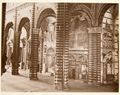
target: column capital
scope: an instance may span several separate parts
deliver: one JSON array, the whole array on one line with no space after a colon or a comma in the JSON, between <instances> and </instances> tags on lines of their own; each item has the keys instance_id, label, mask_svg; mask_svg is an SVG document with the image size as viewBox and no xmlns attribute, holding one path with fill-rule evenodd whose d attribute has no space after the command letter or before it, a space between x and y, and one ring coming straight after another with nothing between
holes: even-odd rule
<instances>
[{"instance_id":1,"label":"column capital","mask_svg":"<svg viewBox=\"0 0 120 95\"><path fill-rule=\"evenodd\" d=\"M39 34L40 30L41 29L35 28L33 28L33 34Z\"/></svg>"},{"instance_id":2,"label":"column capital","mask_svg":"<svg viewBox=\"0 0 120 95\"><path fill-rule=\"evenodd\" d=\"M86 28L88 29L88 33L102 33L102 27L89 27L91 28Z\"/></svg>"}]
</instances>

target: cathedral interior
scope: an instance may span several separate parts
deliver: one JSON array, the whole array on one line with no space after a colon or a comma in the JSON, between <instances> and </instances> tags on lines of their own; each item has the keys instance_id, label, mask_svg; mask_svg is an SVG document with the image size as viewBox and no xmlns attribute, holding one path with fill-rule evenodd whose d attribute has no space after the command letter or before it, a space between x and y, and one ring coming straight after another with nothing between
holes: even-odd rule
<instances>
[{"instance_id":1,"label":"cathedral interior","mask_svg":"<svg viewBox=\"0 0 120 95\"><path fill-rule=\"evenodd\" d=\"M1 77L3 77L5 73L4 69L10 69L11 75L14 76L23 74L19 71L24 71L28 79L33 80L39 80L39 76L49 76L52 81L53 86L54 84L54 89L61 90L69 89L71 87L69 86L71 79L74 85L74 81L79 81L83 83L99 85L111 84L115 84L119 85L119 12L118 3L85 3L3 3L2 6L2 60L1 73L2 73ZM118 86L117 89L118 92Z\"/></svg>"}]
</instances>

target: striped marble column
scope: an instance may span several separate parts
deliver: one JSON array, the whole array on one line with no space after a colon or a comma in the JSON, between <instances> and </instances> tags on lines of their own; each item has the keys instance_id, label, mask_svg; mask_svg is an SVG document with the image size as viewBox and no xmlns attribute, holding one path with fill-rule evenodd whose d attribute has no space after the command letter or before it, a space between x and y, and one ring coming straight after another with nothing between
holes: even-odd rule
<instances>
[{"instance_id":1,"label":"striped marble column","mask_svg":"<svg viewBox=\"0 0 120 95\"><path fill-rule=\"evenodd\" d=\"M36 80L37 79L38 65L38 53L39 39L38 41L39 37L39 31L37 29L33 29L33 32L31 36L31 58L30 71L30 76L29 76L31 80Z\"/></svg>"},{"instance_id":2,"label":"striped marble column","mask_svg":"<svg viewBox=\"0 0 120 95\"><path fill-rule=\"evenodd\" d=\"M90 27L92 28L88 28L89 38L89 54L88 61L89 59L88 66L88 82L91 83L100 83L101 79L101 34L102 28L100 27Z\"/></svg>"},{"instance_id":3,"label":"striped marble column","mask_svg":"<svg viewBox=\"0 0 120 95\"><path fill-rule=\"evenodd\" d=\"M64 20L65 18L64 25L65 29L64 30L64 42L63 55L63 75L64 77L63 76L64 80L64 90L68 89L68 76L69 72L68 74L69 64L69 25L70 21L69 16L69 9L68 11L69 7L68 4L65 4L64 7L65 8L64 13L65 11L64 16Z\"/></svg>"},{"instance_id":4,"label":"striped marble column","mask_svg":"<svg viewBox=\"0 0 120 95\"><path fill-rule=\"evenodd\" d=\"M67 88L68 86L67 87L68 79L68 60L69 44L69 32L68 34L69 28L69 17L68 8L67 4L63 3L58 3L58 7L57 20L57 25L56 40L56 63L55 78L55 85L56 89L62 89L62 90Z\"/></svg>"},{"instance_id":5,"label":"striped marble column","mask_svg":"<svg viewBox=\"0 0 120 95\"><path fill-rule=\"evenodd\" d=\"M32 19L32 29L31 33L32 31L31 36L31 57L30 70L29 76L30 80L36 80L39 78L37 78L38 64L38 53L39 39L39 30L34 28L34 24L35 14L35 2L33 5Z\"/></svg>"},{"instance_id":6,"label":"striped marble column","mask_svg":"<svg viewBox=\"0 0 120 95\"><path fill-rule=\"evenodd\" d=\"M18 75L19 73L18 74L19 63L20 57L19 53L20 49L19 45L20 41L20 36L18 32L15 32L14 35L14 40L13 53L11 56L12 66L12 75Z\"/></svg>"},{"instance_id":7,"label":"striped marble column","mask_svg":"<svg viewBox=\"0 0 120 95\"><path fill-rule=\"evenodd\" d=\"M20 56L19 53L20 49L19 51L20 46L19 48L20 44L20 32L17 31L17 9L15 9L15 19L14 32L15 30L14 35L14 41L13 52L11 56L12 66L12 75L16 75L20 74L18 73L19 61Z\"/></svg>"}]
</instances>

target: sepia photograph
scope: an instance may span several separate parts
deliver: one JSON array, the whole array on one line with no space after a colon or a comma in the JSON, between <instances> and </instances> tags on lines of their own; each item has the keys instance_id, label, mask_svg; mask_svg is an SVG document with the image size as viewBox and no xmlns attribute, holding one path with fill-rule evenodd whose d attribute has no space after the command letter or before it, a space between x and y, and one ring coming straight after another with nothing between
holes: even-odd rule
<instances>
[{"instance_id":1,"label":"sepia photograph","mask_svg":"<svg viewBox=\"0 0 120 95\"><path fill-rule=\"evenodd\" d=\"M1 19L1 67L1 92L119 92L119 3L98 3L66 2L11 2L1 2L2 7L1 12L2 12Z\"/></svg>"}]
</instances>

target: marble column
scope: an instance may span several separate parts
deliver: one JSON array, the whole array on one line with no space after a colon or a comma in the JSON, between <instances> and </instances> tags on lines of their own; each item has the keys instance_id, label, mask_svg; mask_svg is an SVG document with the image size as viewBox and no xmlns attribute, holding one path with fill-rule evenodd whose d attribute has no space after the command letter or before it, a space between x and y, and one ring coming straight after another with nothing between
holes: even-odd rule
<instances>
[{"instance_id":1,"label":"marble column","mask_svg":"<svg viewBox=\"0 0 120 95\"><path fill-rule=\"evenodd\" d=\"M37 80L38 79L37 75L38 69L38 53L39 39L38 41L39 37L39 30L35 29L33 29L33 32L31 36L31 57L30 70L30 75L29 73L30 80Z\"/></svg>"},{"instance_id":2,"label":"marble column","mask_svg":"<svg viewBox=\"0 0 120 95\"><path fill-rule=\"evenodd\" d=\"M89 40L89 46L88 44L89 48L87 49L89 49L88 58L88 83L96 83L94 84L98 83L97 84L101 82L101 36L102 28L100 27L90 27L89 29L88 27L89 38L88 36Z\"/></svg>"},{"instance_id":3,"label":"marble column","mask_svg":"<svg viewBox=\"0 0 120 95\"><path fill-rule=\"evenodd\" d=\"M33 3L32 17L32 23L31 27L32 25L31 36L31 57L30 61L31 59L30 65L30 69L29 76L30 80L37 80L38 79L37 75L38 69L38 53L39 39L39 29L36 29L35 26L35 20L34 22L35 18L35 3Z\"/></svg>"},{"instance_id":4,"label":"marble column","mask_svg":"<svg viewBox=\"0 0 120 95\"><path fill-rule=\"evenodd\" d=\"M20 52L19 53L20 49L19 44L20 36L18 32L15 32L14 35L14 41L13 52L11 56L12 68L12 75L18 75L19 74L18 71L19 66L19 62L20 58L19 60L20 56L19 54Z\"/></svg>"},{"instance_id":5,"label":"marble column","mask_svg":"<svg viewBox=\"0 0 120 95\"><path fill-rule=\"evenodd\" d=\"M13 52L11 56L12 66L12 75L18 75L19 73L18 74L19 62L19 56L20 58L19 52L20 46L19 48L20 44L20 33L21 32L17 31L17 9L15 9L15 19L14 32L14 39Z\"/></svg>"},{"instance_id":6,"label":"marble column","mask_svg":"<svg viewBox=\"0 0 120 95\"><path fill-rule=\"evenodd\" d=\"M68 88L68 64L69 48L69 18L68 5L64 3L59 3L58 6L57 20L57 24L56 39L56 58L55 73L55 88L57 89L64 90Z\"/></svg>"}]
</instances>

